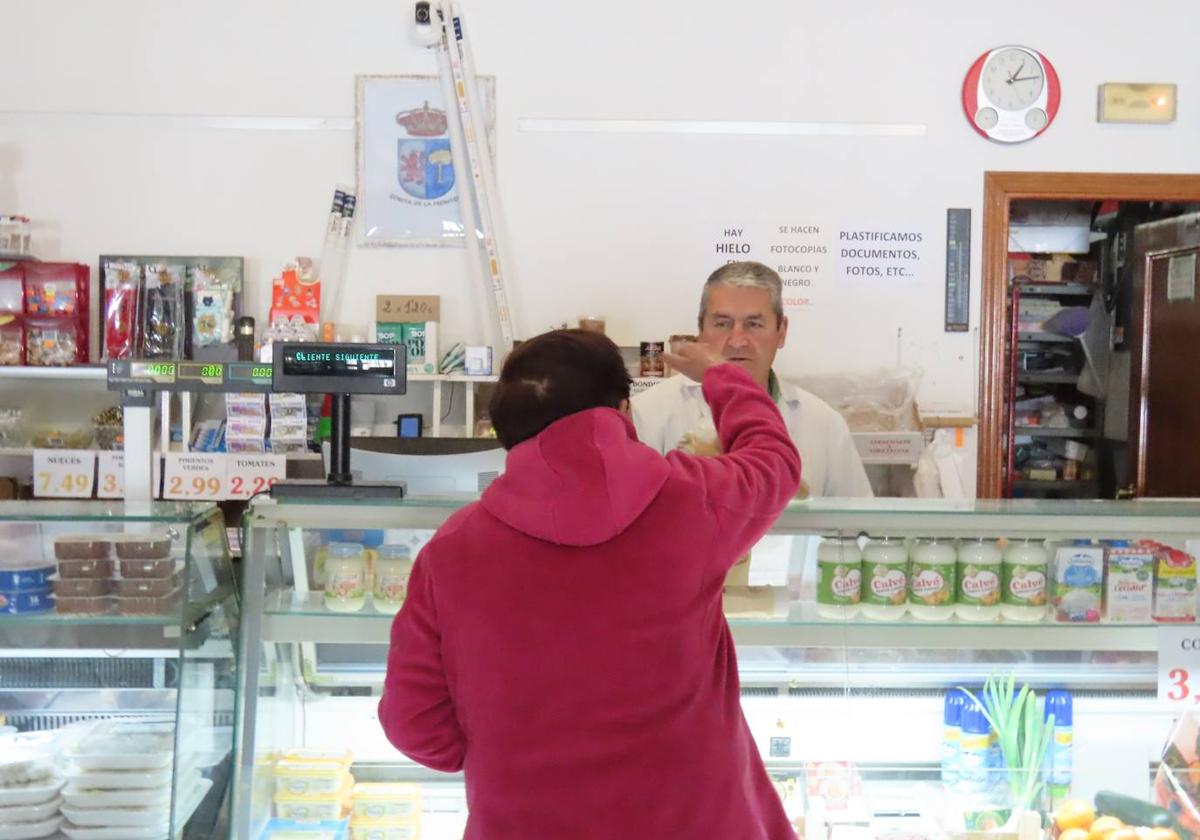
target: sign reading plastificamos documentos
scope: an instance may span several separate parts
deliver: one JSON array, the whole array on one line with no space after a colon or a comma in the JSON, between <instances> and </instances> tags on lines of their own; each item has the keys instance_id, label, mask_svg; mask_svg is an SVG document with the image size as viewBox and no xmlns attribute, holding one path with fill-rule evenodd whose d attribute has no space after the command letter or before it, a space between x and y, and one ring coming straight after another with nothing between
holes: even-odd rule
<instances>
[{"instance_id":1,"label":"sign reading plastificamos documentos","mask_svg":"<svg viewBox=\"0 0 1200 840\"><path fill-rule=\"evenodd\" d=\"M835 276L839 283L868 281L879 284L890 284L914 282L920 280L924 261L926 237L922 231L910 225L844 225L838 230L835 245Z\"/></svg>"}]
</instances>

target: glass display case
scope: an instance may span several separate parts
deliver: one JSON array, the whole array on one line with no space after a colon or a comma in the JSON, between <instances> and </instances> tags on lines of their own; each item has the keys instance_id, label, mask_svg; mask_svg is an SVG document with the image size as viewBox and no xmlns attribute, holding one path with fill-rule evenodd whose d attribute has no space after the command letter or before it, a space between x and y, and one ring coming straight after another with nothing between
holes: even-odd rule
<instances>
[{"instance_id":1,"label":"glass display case","mask_svg":"<svg viewBox=\"0 0 1200 840\"><path fill-rule=\"evenodd\" d=\"M214 837L226 833L234 738L238 602L223 516L215 506L168 503L15 502L0 504L0 837L143 840Z\"/></svg>"},{"instance_id":2,"label":"glass display case","mask_svg":"<svg viewBox=\"0 0 1200 840\"><path fill-rule=\"evenodd\" d=\"M1195 622L1200 504L1181 502L957 501L880 499L795 501L725 582L725 609L738 650L743 709L787 809L803 837L836 837L1036 837L1046 827L1091 829L1097 793L1107 813L1122 802L1125 825L1186 834L1178 804L1163 812L1136 809L1164 797L1155 782L1177 712L1155 696L1160 628ZM241 728L232 836L252 840L305 830L327 837L460 838L466 818L463 780L414 765L388 745L376 718L390 628L413 559L438 526L472 498L415 497L402 502L374 504L283 504L257 499L246 518Z\"/></svg>"}]
</instances>

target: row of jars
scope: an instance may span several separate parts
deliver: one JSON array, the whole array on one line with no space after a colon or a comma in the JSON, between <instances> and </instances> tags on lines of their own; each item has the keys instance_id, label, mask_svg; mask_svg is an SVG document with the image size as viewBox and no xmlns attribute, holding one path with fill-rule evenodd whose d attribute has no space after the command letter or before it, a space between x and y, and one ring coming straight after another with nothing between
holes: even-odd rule
<instances>
[{"instance_id":1,"label":"row of jars","mask_svg":"<svg viewBox=\"0 0 1200 840\"><path fill-rule=\"evenodd\" d=\"M817 608L819 616L836 620L860 616L874 620L897 620L909 613L918 620L943 621L955 616L973 622L997 621L1001 616L1010 621L1038 622L1046 616L1048 554L1041 541L1013 540L1002 550L996 542L982 539L960 541L924 537L910 544L893 538L871 539L862 548L856 539L824 539L818 550Z\"/></svg>"}]
</instances>

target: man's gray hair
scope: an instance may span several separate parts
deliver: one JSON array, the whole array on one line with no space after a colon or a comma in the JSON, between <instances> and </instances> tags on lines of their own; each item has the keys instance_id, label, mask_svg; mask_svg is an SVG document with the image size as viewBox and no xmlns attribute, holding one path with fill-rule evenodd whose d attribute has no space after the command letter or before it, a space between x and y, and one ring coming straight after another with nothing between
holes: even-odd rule
<instances>
[{"instance_id":1,"label":"man's gray hair","mask_svg":"<svg viewBox=\"0 0 1200 840\"><path fill-rule=\"evenodd\" d=\"M719 268L708 277L703 288L698 320L699 326L702 330L709 303L711 287L722 286L740 288L761 288L769 293L771 305L777 319L777 324L781 325L783 320L782 293L782 282L780 276L771 268L761 263L753 261L736 261L727 264Z\"/></svg>"}]
</instances>

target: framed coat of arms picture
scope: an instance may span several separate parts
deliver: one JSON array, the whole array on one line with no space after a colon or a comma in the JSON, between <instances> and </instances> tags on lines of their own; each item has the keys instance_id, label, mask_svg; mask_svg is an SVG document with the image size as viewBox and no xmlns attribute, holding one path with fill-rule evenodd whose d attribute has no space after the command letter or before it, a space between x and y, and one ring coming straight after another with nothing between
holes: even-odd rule
<instances>
[{"instance_id":1,"label":"framed coat of arms picture","mask_svg":"<svg viewBox=\"0 0 1200 840\"><path fill-rule=\"evenodd\" d=\"M368 76L356 76L356 147L360 244L366 246L461 246L464 232L458 202L460 184L470 180L471 172L457 173L454 163L441 84L438 76ZM479 76L477 82L490 153L495 157L495 77Z\"/></svg>"}]
</instances>

